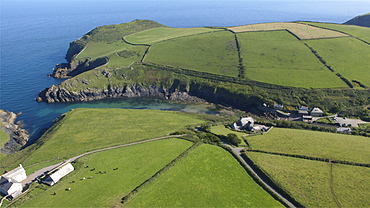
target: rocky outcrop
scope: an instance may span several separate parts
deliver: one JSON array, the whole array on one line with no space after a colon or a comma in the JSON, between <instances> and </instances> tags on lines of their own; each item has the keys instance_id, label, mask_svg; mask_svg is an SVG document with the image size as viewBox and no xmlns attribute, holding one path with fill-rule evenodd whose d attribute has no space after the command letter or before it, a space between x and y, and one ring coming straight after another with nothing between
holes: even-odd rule
<instances>
[{"instance_id":1,"label":"rocky outcrop","mask_svg":"<svg viewBox=\"0 0 370 208\"><path fill-rule=\"evenodd\" d=\"M75 76L86 71L90 70L108 63L109 59L108 57L102 57L104 58L99 58L92 61L90 61L90 59L79 60L75 60L70 63L65 63L57 64L52 73L51 76L57 78L66 78Z\"/></svg>"},{"instance_id":2,"label":"rocky outcrop","mask_svg":"<svg viewBox=\"0 0 370 208\"><path fill-rule=\"evenodd\" d=\"M2 110L0 108L0 112L1 130L3 131L7 134L9 135L9 141L5 143L3 147L1 149L0 147L0 152L8 155L14 153L27 143L29 136L28 132L24 129L22 129L20 123L16 124L14 123L17 117L17 114L8 111Z\"/></svg>"},{"instance_id":3,"label":"rocky outcrop","mask_svg":"<svg viewBox=\"0 0 370 208\"><path fill-rule=\"evenodd\" d=\"M143 86L136 84L132 84L124 87L114 86L110 86L106 89L94 89L90 88L76 92L74 91L69 91L65 89L59 85L53 85L39 93L39 97L37 99L38 102L44 101L49 103L58 102L88 101L109 98L122 98L145 97L153 97L176 101L191 102L204 102L204 100L194 96L190 95L186 92L175 90L169 90L165 88L151 85L152 86Z\"/></svg>"}]
</instances>

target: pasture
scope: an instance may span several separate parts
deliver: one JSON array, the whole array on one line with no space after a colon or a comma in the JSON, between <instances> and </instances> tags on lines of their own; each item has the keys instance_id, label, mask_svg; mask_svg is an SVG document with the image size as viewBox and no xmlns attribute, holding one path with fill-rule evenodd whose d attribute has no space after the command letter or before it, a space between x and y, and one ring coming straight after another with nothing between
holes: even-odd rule
<instances>
[{"instance_id":1,"label":"pasture","mask_svg":"<svg viewBox=\"0 0 370 208\"><path fill-rule=\"evenodd\" d=\"M370 64L370 46L366 44L361 41L354 38L335 38L337 39L314 40L310 40L306 42L309 46L315 49L320 56L326 61L328 65L332 66L336 73L339 73L343 76L351 81L355 80L359 81L366 86L370 88L370 72L369 68Z\"/></svg>"},{"instance_id":2,"label":"pasture","mask_svg":"<svg viewBox=\"0 0 370 208\"><path fill-rule=\"evenodd\" d=\"M304 155L314 157L326 158L334 160L341 160L359 163L370 163L370 152L368 151L370 147L370 139L367 137L331 133L302 130L279 128L274 128L267 134L249 137L247 139L253 149L282 153Z\"/></svg>"},{"instance_id":3,"label":"pasture","mask_svg":"<svg viewBox=\"0 0 370 208\"><path fill-rule=\"evenodd\" d=\"M237 35L241 45L241 53L246 70L245 71L246 77L256 81L279 85L288 86L307 88L334 88L347 87L347 85L334 74L325 67L315 56L311 51L311 50L289 33L285 31L271 31L269 32L252 32L238 33Z\"/></svg>"},{"instance_id":4,"label":"pasture","mask_svg":"<svg viewBox=\"0 0 370 208\"><path fill-rule=\"evenodd\" d=\"M200 28L202 27L196 28L178 28L162 27L158 27L160 28L155 28L143 31L129 35L124 37L126 41L127 41L134 44L152 44L158 42L164 41L170 39L193 35L203 33L219 30L221 29Z\"/></svg>"},{"instance_id":5,"label":"pasture","mask_svg":"<svg viewBox=\"0 0 370 208\"><path fill-rule=\"evenodd\" d=\"M50 187L43 185L27 195L28 199L13 206L15 207L57 207L61 206L66 207L105 207L120 206L120 202L122 198L137 186L152 176L180 154L190 147L192 143L184 140L176 139L164 139L166 140L155 141L132 146L97 153L80 158L76 164L72 164L76 167L76 170L54 186ZM87 178L84 180L80 179Z\"/></svg>"},{"instance_id":6,"label":"pasture","mask_svg":"<svg viewBox=\"0 0 370 208\"><path fill-rule=\"evenodd\" d=\"M273 155L253 152L247 152L248 155L253 161L257 165L261 168L283 188L289 192L294 198L305 206L310 207L338 207L333 198L330 187L330 164L324 162L314 161L296 158ZM333 164L333 190L339 202L342 207L366 207L370 202L368 195L370 192L370 186L368 182L370 179L370 168L337 164Z\"/></svg>"},{"instance_id":7,"label":"pasture","mask_svg":"<svg viewBox=\"0 0 370 208\"><path fill-rule=\"evenodd\" d=\"M131 143L137 141L166 136L167 134L182 128L187 125L194 125L203 122L190 114L176 112L149 110L117 109L75 109L65 114L64 118L55 124L34 144L14 155L16 157L33 149L33 151L18 159L10 158L8 162L14 165L21 163L26 166L40 162L58 158L62 159L66 159L88 151L124 144Z\"/></svg>"},{"instance_id":8,"label":"pasture","mask_svg":"<svg viewBox=\"0 0 370 208\"><path fill-rule=\"evenodd\" d=\"M254 24L235 27L227 28L237 33L244 32L263 31L284 30L288 30L293 33L302 40L311 39L326 38L343 37L348 36L348 35L338 32L330 30L320 28L298 23L290 22L277 22L273 23L270 23Z\"/></svg>"},{"instance_id":9,"label":"pasture","mask_svg":"<svg viewBox=\"0 0 370 208\"><path fill-rule=\"evenodd\" d=\"M149 185L123 206L126 207L282 207L284 206L273 198L258 185L254 181L231 155L219 147L204 144L191 151L187 156Z\"/></svg>"},{"instance_id":10,"label":"pasture","mask_svg":"<svg viewBox=\"0 0 370 208\"><path fill-rule=\"evenodd\" d=\"M211 73L236 77L238 76L238 54L236 46L236 42L233 34L226 31L219 32L214 32L179 38L158 43L151 47L144 61L158 64L171 66L193 70L198 71Z\"/></svg>"},{"instance_id":11,"label":"pasture","mask_svg":"<svg viewBox=\"0 0 370 208\"><path fill-rule=\"evenodd\" d=\"M114 68L121 68L126 67L133 63L133 62L137 62L141 60L147 48L146 46L131 46L122 51L109 55L109 62L105 65L97 68L97 69Z\"/></svg>"},{"instance_id":12,"label":"pasture","mask_svg":"<svg viewBox=\"0 0 370 208\"><path fill-rule=\"evenodd\" d=\"M115 54L124 51L140 52L141 56L135 58L136 61L140 61L141 58L145 51L147 47L143 46L134 46L126 43L121 40L113 43L99 42L90 41L86 47L76 58L77 59L81 59L90 58L93 60L100 57L109 56L112 54Z\"/></svg>"},{"instance_id":13,"label":"pasture","mask_svg":"<svg viewBox=\"0 0 370 208\"><path fill-rule=\"evenodd\" d=\"M355 37L359 38L368 42L369 44L370 42L370 28L352 25L335 24L327 23L307 22L303 22L301 23L306 24L323 28L326 28L334 30L343 32Z\"/></svg>"}]
</instances>

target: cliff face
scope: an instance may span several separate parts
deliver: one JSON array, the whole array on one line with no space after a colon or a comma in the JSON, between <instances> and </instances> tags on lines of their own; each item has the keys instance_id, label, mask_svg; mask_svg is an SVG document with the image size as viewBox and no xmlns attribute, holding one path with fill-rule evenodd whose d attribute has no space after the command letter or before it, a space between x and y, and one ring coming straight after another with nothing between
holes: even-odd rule
<instances>
[{"instance_id":1,"label":"cliff face","mask_svg":"<svg viewBox=\"0 0 370 208\"><path fill-rule=\"evenodd\" d=\"M36 101L44 101L49 103L58 102L88 101L109 98L122 98L145 97L153 97L165 99L170 100L192 102L204 102L204 100L194 96L192 96L185 92L177 91L171 91L162 87L152 86L143 86L136 84L123 87L113 86L106 89L92 89L82 90L77 92L73 91L69 91L63 88L58 85L53 85L49 88L42 91Z\"/></svg>"},{"instance_id":2,"label":"cliff face","mask_svg":"<svg viewBox=\"0 0 370 208\"><path fill-rule=\"evenodd\" d=\"M9 141L5 143L3 147L0 148L0 152L8 155L14 153L27 143L29 136L27 131L23 129L18 125L14 123L17 117L17 114L8 111L2 110L0 108L0 120L1 122L0 129L9 135Z\"/></svg>"}]
</instances>

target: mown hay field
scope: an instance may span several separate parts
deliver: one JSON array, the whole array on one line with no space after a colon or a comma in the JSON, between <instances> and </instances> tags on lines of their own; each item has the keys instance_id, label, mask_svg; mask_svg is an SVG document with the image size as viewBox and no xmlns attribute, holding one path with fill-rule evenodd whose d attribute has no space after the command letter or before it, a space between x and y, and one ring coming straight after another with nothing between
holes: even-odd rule
<instances>
[{"instance_id":1,"label":"mown hay field","mask_svg":"<svg viewBox=\"0 0 370 208\"><path fill-rule=\"evenodd\" d=\"M252 32L238 33L237 35L241 45L241 52L246 69L245 70L245 74L247 78L257 81L286 86L290 86L306 88L334 88L347 87L347 85L323 65L311 51L310 49L288 32L284 31L272 31L268 32Z\"/></svg>"},{"instance_id":2,"label":"mown hay field","mask_svg":"<svg viewBox=\"0 0 370 208\"><path fill-rule=\"evenodd\" d=\"M352 25L333 24L329 23L325 23L307 22L303 22L301 23L306 24L334 30L346 33L355 37L359 38L368 42L369 44L370 42L370 28Z\"/></svg>"},{"instance_id":3,"label":"mown hay field","mask_svg":"<svg viewBox=\"0 0 370 208\"><path fill-rule=\"evenodd\" d=\"M254 181L231 155L219 147L204 144L189 152L189 154L161 176L155 181L140 192L125 205L125 207L282 207L284 206L273 198L258 185Z\"/></svg>"},{"instance_id":4,"label":"mown hay field","mask_svg":"<svg viewBox=\"0 0 370 208\"><path fill-rule=\"evenodd\" d=\"M203 122L190 114L176 112L149 110L117 109L75 109L65 114L64 118L48 130L35 144L15 154L8 158L4 158L4 164L17 164L22 163L25 167L40 162L58 158L62 159L66 159L88 151L123 144L131 143L137 141L159 137L166 136L167 134L182 128L187 125L194 125ZM26 158L20 158L18 162L14 158L32 149L34 145L36 148L31 153L25 154Z\"/></svg>"},{"instance_id":5,"label":"mown hay field","mask_svg":"<svg viewBox=\"0 0 370 208\"><path fill-rule=\"evenodd\" d=\"M232 33L225 31L214 32L179 38L174 40L170 40L155 44L150 49L144 61L158 64L171 66L193 70L198 71L211 73L236 77L238 76L238 55L235 38Z\"/></svg>"},{"instance_id":6,"label":"mown hay field","mask_svg":"<svg viewBox=\"0 0 370 208\"><path fill-rule=\"evenodd\" d=\"M312 40L306 41L307 44L316 50L319 55L334 69L336 73L339 73L343 76L351 81L355 80L359 81L366 86L370 88L370 72L369 68L370 64L370 45L366 44L361 41L354 38L347 37L349 38L342 38L319 40Z\"/></svg>"},{"instance_id":7,"label":"mown hay field","mask_svg":"<svg viewBox=\"0 0 370 208\"><path fill-rule=\"evenodd\" d=\"M192 143L188 141L177 139L165 139L163 140L155 141L127 147L105 151L82 157L74 165L76 170L65 177L62 181L51 187L43 185L27 194L25 199L12 207L112 207L119 206L121 199L137 186L148 179L192 145ZM87 178L84 180L80 179Z\"/></svg>"},{"instance_id":8,"label":"mown hay field","mask_svg":"<svg viewBox=\"0 0 370 208\"><path fill-rule=\"evenodd\" d=\"M267 23L247 25L235 27L227 28L237 33L242 32L264 31L283 30L288 30L293 33L298 37L303 40L308 39L327 38L342 37L348 36L346 34L330 30L320 28L311 26L304 24L289 22L278 22L274 23Z\"/></svg>"},{"instance_id":9,"label":"mown hay field","mask_svg":"<svg viewBox=\"0 0 370 208\"><path fill-rule=\"evenodd\" d=\"M330 163L281 156L252 152L247 152L248 156L274 180L283 188L289 192L291 196L305 206L310 207L338 207L330 188ZM333 164L333 189L336 197L339 203L342 207L367 207L370 202L368 195L370 192L370 185L368 182L370 179L370 168L337 164Z\"/></svg>"},{"instance_id":10,"label":"mown hay field","mask_svg":"<svg viewBox=\"0 0 370 208\"><path fill-rule=\"evenodd\" d=\"M340 160L361 163L370 163L370 140L368 137L331 133L303 130L279 128L274 128L267 134L257 136L249 137L247 139L253 149L281 153L293 154L324 158L335 160Z\"/></svg>"},{"instance_id":11,"label":"mown hay field","mask_svg":"<svg viewBox=\"0 0 370 208\"><path fill-rule=\"evenodd\" d=\"M162 41L175 38L186 36L215 31L215 29L205 28L200 27L198 28L178 28L162 27L158 27L160 28L156 28L143 31L129 35L124 37L126 41L127 41L134 44L151 44Z\"/></svg>"}]
</instances>

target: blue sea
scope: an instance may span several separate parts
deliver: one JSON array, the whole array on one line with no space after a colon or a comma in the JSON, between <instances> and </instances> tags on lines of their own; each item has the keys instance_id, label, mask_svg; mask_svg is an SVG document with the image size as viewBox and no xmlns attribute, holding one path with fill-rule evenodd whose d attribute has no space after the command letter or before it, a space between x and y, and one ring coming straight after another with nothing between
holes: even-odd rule
<instances>
[{"instance_id":1,"label":"blue sea","mask_svg":"<svg viewBox=\"0 0 370 208\"><path fill-rule=\"evenodd\" d=\"M40 91L47 87L60 83L62 81L47 76L56 64L65 62L64 58L70 43L97 26L129 22L136 19L150 19L171 27L229 26L234 26L257 23L304 20L337 23L342 23L356 16L370 12L370 0L353 0L349 1L339 0L299 0L226 0L222 1L204 0L137 0L133 1L77 0L0 0L1 15L0 22L1 39L0 98L0 108L15 112L22 112L18 119L24 123L26 129L35 135L43 128L48 127L55 118L73 108L86 107L133 108L146 108L166 110L203 111L207 110L206 106L191 106L167 103L145 99L128 99L96 101L83 103L56 103L52 104L38 103L34 100Z\"/></svg>"}]
</instances>

